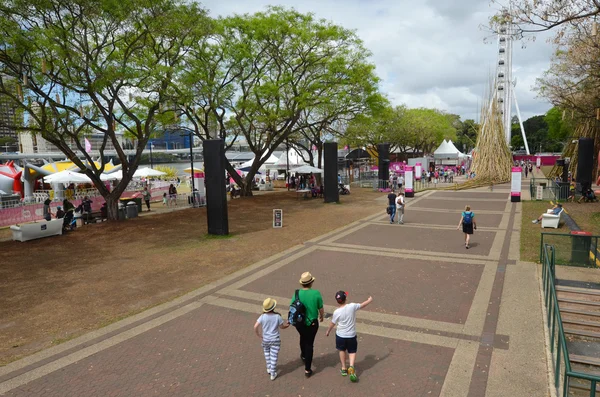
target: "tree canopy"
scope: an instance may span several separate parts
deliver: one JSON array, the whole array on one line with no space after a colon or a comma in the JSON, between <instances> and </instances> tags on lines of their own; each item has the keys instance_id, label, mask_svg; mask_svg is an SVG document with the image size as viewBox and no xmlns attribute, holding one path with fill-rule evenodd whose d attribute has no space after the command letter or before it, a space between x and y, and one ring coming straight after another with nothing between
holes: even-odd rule
<instances>
[{"instance_id":1,"label":"tree canopy","mask_svg":"<svg viewBox=\"0 0 600 397\"><path fill-rule=\"evenodd\" d=\"M437 109L417 108L407 108L403 106L392 107L388 106L370 115L361 115L349 124L344 136L344 141L353 146L369 146L375 148L377 143L390 142L390 150L406 154L419 152L430 153L445 139L450 139L455 141L457 137L456 118Z\"/></svg>"},{"instance_id":2,"label":"tree canopy","mask_svg":"<svg viewBox=\"0 0 600 397\"><path fill-rule=\"evenodd\" d=\"M238 176L231 164L227 164L228 171L247 194L251 194L251 182L259 168L280 145L289 139L296 143L303 137L320 150L323 136L338 122L350 120L367 109L378 96L378 80L369 59L370 54L354 32L326 21L316 19L313 15L279 7L271 7L266 12L228 17L217 20L214 36L201 47L195 47L189 60L189 67L182 75L182 83L179 87L187 101L178 104L178 110L186 120L190 122L201 139L211 137L210 120L218 127L218 136L231 142L241 135L256 156L245 180Z\"/></svg>"},{"instance_id":3,"label":"tree canopy","mask_svg":"<svg viewBox=\"0 0 600 397\"><path fill-rule=\"evenodd\" d=\"M205 12L196 5L177 0L123 0L116 2L109 0L86 1L54 0L12 0L4 2L0 10L0 93L9 97L28 119L28 124L11 126L18 130L36 132L60 149L66 156L87 173L107 202L109 218L115 219L117 199L125 189L137 167L142 152L150 136L160 122L160 101L170 93L173 79L184 64L185 56L191 45L204 38L208 24ZM111 192L99 178L105 166L97 167L84 147L84 137L96 132L103 136L103 143L97 149L102 157L110 141L122 165L123 178ZM121 145L118 135L125 132L136 139L135 154L130 162ZM18 81L17 91L10 90L10 81Z\"/></svg>"},{"instance_id":4,"label":"tree canopy","mask_svg":"<svg viewBox=\"0 0 600 397\"><path fill-rule=\"evenodd\" d=\"M500 6L500 11L490 18L490 25L493 29L497 30L508 22L514 23L515 33L518 38L534 33L555 29L559 35L571 26L575 25L583 21L588 21L592 18L600 14L600 3L595 0L582 0L560 1L552 0L548 1L532 0L509 0L507 5L505 1L491 0Z\"/></svg>"}]
</instances>

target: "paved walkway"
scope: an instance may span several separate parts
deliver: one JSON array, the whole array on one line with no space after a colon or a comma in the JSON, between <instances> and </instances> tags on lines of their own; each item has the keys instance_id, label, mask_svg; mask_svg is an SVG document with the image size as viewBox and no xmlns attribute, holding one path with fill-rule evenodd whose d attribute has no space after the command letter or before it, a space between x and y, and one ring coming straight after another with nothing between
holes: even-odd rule
<instances>
[{"instance_id":1,"label":"paved walkway","mask_svg":"<svg viewBox=\"0 0 600 397\"><path fill-rule=\"evenodd\" d=\"M538 278L535 265L519 262L519 234L522 205L510 203L508 185L471 191L427 191L408 201L404 225L390 224L383 212L385 197L373 201L374 215L278 254L180 298L94 332L0 368L0 393L9 396L330 396L531 396L548 396L548 380ZM357 367L360 382L353 384L339 375L339 365L333 337L325 338L326 319L316 337L313 378L305 379L299 355L298 336L294 329L282 330L282 348L279 360L279 377L272 383L266 373L260 343L251 330L266 296L275 297L283 314L303 271L311 271L317 278L314 287L322 291L329 315L334 309L334 291L347 290L352 301L362 301L372 294L374 303L358 314L359 349ZM475 212L478 227L470 250L464 248L462 233L455 229L465 204L470 204Z\"/></svg>"}]
</instances>

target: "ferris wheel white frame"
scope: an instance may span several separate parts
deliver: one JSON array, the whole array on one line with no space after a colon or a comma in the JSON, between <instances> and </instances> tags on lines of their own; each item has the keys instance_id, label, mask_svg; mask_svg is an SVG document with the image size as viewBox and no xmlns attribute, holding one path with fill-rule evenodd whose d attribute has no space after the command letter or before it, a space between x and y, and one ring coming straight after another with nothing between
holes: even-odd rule
<instances>
[{"instance_id":1,"label":"ferris wheel white frame","mask_svg":"<svg viewBox=\"0 0 600 397\"><path fill-rule=\"evenodd\" d=\"M519 122L526 153L530 154L529 148L515 92L516 80L513 80L512 62L513 54L514 29L511 22L508 22L499 28L498 34L498 59L496 65L496 74L495 79L496 83L495 90L495 99L502 116L505 138L509 148L511 144L512 120L512 102L514 101L516 112ZM510 17L505 19L509 21ZM506 11L510 14L510 10Z\"/></svg>"}]
</instances>

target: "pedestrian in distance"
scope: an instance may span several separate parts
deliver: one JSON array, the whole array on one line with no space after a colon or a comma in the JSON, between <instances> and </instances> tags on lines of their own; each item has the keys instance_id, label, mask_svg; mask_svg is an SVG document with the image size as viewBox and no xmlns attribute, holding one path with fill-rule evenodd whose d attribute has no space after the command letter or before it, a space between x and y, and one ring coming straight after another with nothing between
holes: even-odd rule
<instances>
[{"instance_id":1,"label":"pedestrian in distance","mask_svg":"<svg viewBox=\"0 0 600 397\"><path fill-rule=\"evenodd\" d=\"M357 376L355 368L355 363L357 348L358 347L356 329L356 312L370 304L373 300L371 296L365 301L360 304L356 303L347 303L347 292L343 291L337 291L335 298L339 306L334 312L326 334L327 337L335 326L336 328L336 349L338 350L341 364L341 369L340 371L342 376L350 376L350 381L357 382ZM348 356L349 366L346 366L346 360Z\"/></svg>"},{"instance_id":2,"label":"pedestrian in distance","mask_svg":"<svg viewBox=\"0 0 600 397\"><path fill-rule=\"evenodd\" d=\"M147 187L145 187L143 192L142 195L147 207L147 210L150 211L150 206L151 194Z\"/></svg>"},{"instance_id":3,"label":"pedestrian in distance","mask_svg":"<svg viewBox=\"0 0 600 397\"><path fill-rule=\"evenodd\" d=\"M258 338L262 339L262 346L266 362L267 370L271 380L275 380L277 376L277 364L279 351L281 346L280 329L285 329L289 327L289 322L283 320L282 316L275 311L277 303L275 299L268 298L263 301L263 312L254 325L254 330Z\"/></svg>"},{"instance_id":4,"label":"pedestrian in distance","mask_svg":"<svg viewBox=\"0 0 600 397\"><path fill-rule=\"evenodd\" d=\"M323 300L320 291L312 289L315 279L310 272L304 272L301 276L299 282L303 288L296 290L289 306L296 306L297 299L304 308L303 319L300 323L294 324L300 337L300 342L301 358L305 365L305 376L309 377L314 373L311 369L314 351L314 342L319 326L319 321L322 322L324 318Z\"/></svg>"},{"instance_id":5,"label":"pedestrian in distance","mask_svg":"<svg viewBox=\"0 0 600 397\"><path fill-rule=\"evenodd\" d=\"M48 198L44 201L43 210L43 217L46 221L50 221L52 219L51 214L51 210L50 205L52 201Z\"/></svg>"},{"instance_id":6,"label":"pedestrian in distance","mask_svg":"<svg viewBox=\"0 0 600 397\"><path fill-rule=\"evenodd\" d=\"M558 203L551 207L553 208L547 210L546 213L549 214L555 215L559 215L562 210L562 204ZM541 222L543 218L543 214L536 219L531 221L533 222L531 223L537 224Z\"/></svg>"},{"instance_id":7,"label":"pedestrian in distance","mask_svg":"<svg viewBox=\"0 0 600 397\"><path fill-rule=\"evenodd\" d=\"M398 224L404 224L403 220L405 208L405 201L404 192L400 191L396 199L396 210L398 217Z\"/></svg>"},{"instance_id":8,"label":"pedestrian in distance","mask_svg":"<svg viewBox=\"0 0 600 397\"><path fill-rule=\"evenodd\" d=\"M470 206L468 204L462 213L457 229L458 231L462 224L462 229L465 236L465 248L469 249L470 236L473 234L476 229L475 214L471 210Z\"/></svg>"},{"instance_id":9,"label":"pedestrian in distance","mask_svg":"<svg viewBox=\"0 0 600 397\"><path fill-rule=\"evenodd\" d=\"M393 189L387 196L388 200L388 205L387 212L390 216L390 224L394 224L394 219L396 212L396 199L397 197Z\"/></svg>"},{"instance_id":10,"label":"pedestrian in distance","mask_svg":"<svg viewBox=\"0 0 600 397\"><path fill-rule=\"evenodd\" d=\"M176 187L172 184L170 184L168 192L169 194L169 205L173 204L177 206L177 191Z\"/></svg>"}]
</instances>

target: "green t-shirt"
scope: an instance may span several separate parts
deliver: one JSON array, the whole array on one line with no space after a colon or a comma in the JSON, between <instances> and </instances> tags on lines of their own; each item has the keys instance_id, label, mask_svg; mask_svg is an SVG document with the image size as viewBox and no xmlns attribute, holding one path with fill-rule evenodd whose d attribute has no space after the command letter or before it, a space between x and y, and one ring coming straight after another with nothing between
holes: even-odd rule
<instances>
[{"instance_id":1,"label":"green t-shirt","mask_svg":"<svg viewBox=\"0 0 600 397\"><path fill-rule=\"evenodd\" d=\"M321 294L318 290L310 289L299 289L299 298L300 300L306 308L306 313L305 324L310 325L313 321L318 319L319 315L319 309L323 308L323 302ZM294 302L295 298L295 291L290 302L290 306Z\"/></svg>"}]
</instances>

